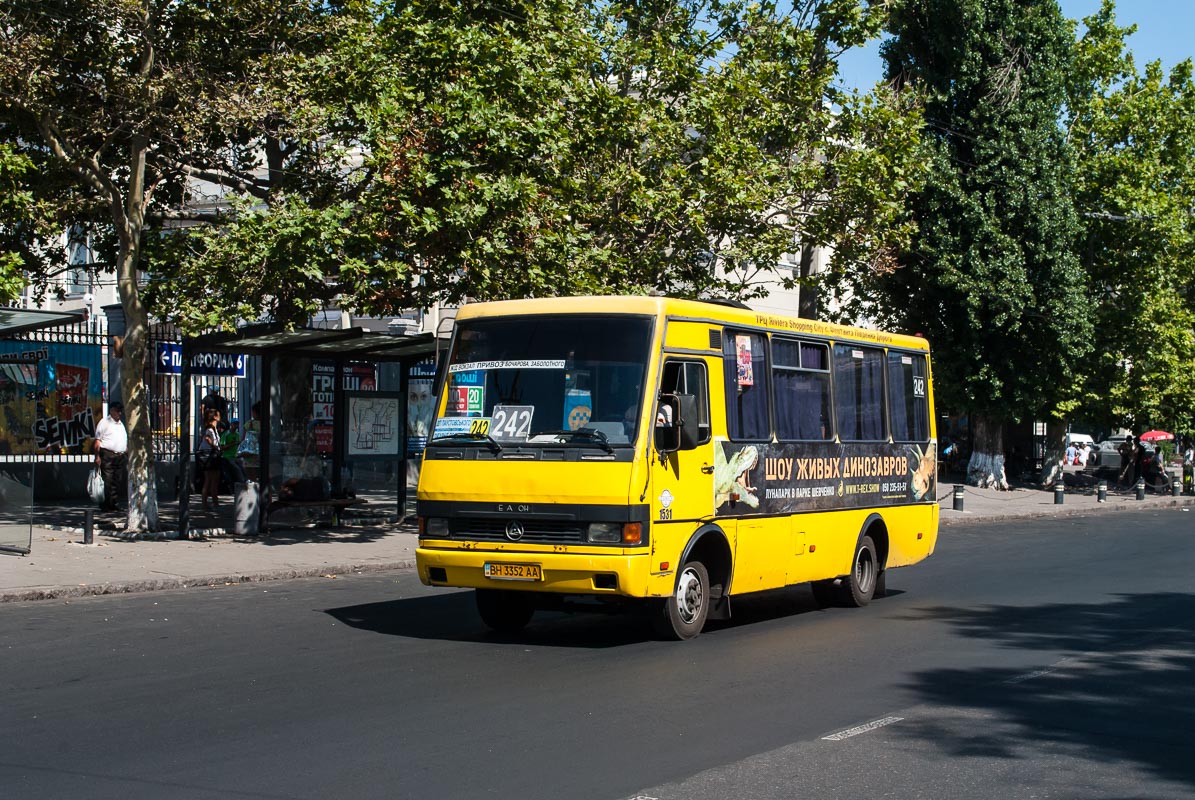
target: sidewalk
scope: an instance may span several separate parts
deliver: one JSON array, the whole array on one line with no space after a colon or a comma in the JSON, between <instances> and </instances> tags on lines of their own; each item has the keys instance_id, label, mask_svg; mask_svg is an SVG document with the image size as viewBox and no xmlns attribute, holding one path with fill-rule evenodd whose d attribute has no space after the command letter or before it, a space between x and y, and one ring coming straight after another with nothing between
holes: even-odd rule
<instances>
[{"instance_id":1,"label":"sidewalk","mask_svg":"<svg viewBox=\"0 0 1195 800\"><path fill-rule=\"evenodd\" d=\"M38 508L32 535L32 553L24 557L0 553L0 602L60 598L220 585L301 577L328 577L374 571L413 569L417 534L411 522L395 524L378 519L340 528L299 528L274 532L258 537L237 537L219 527L208 527L203 541L133 539L110 526L115 518L107 517L108 529L96 528L93 545L83 545L82 508L72 506ZM964 512L953 511L953 484L944 481L938 486L942 528L947 536L952 526L985 521L1102 514L1128 510L1195 507L1195 496L1170 497L1149 493L1139 502L1132 491L1110 490L1105 503L1097 502L1095 488L1070 485L1087 477L1069 475L1065 503L1056 506L1052 490L1020 489L1004 492L965 487ZM177 519L164 510L163 521Z\"/></svg>"}]
</instances>

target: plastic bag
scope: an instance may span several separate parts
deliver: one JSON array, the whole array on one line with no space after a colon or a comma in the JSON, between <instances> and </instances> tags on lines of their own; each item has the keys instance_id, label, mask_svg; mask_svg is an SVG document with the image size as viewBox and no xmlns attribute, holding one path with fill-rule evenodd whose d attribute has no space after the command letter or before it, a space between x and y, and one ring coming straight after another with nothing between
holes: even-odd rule
<instances>
[{"instance_id":1,"label":"plastic bag","mask_svg":"<svg viewBox=\"0 0 1195 800\"><path fill-rule=\"evenodd\" d=\"M251 429L246 431L244 437L241 441L237 449L237 455L251 455L256 456L259 452L259 441L257 431Z\"/></svg>"},{"instance_id":2,"label":"plastic bag","mask_svg":"<svg viewBox=\"0 0 1195 800\"><path fill-rule=\"evenodd\" d=\"M88 494L92 501L98 505L103 504L105 497L105 488L102 476L98 468L92 468L88 476L87 483L87 488Z\"/></svg>"}]
</instances>

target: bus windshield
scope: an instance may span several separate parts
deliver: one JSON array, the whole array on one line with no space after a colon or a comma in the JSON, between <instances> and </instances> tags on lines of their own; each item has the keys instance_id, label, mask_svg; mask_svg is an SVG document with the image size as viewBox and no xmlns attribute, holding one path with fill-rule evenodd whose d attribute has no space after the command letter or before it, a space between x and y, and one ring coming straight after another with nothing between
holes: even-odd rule
<instances>
[{"instance_id":1,"label":"bus windshield","mask_svg":"<svg viewBox=\"0 0 1195 800\"><path fill-rule=\"evenodd\" d=\"M475 441L492 446L508 444L626 446L632 445L638 426L652 332L652 318L637 316L592 316L573 315L488 318L460 322L447 371L445 397L432 434L432 444Z\"/></svg>"}]
</instances>

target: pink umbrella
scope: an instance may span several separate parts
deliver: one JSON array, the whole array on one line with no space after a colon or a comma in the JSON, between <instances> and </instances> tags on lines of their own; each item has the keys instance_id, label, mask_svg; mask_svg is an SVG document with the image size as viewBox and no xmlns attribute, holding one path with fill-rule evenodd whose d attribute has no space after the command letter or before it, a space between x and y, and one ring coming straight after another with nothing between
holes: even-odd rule
<instances>
[{"instance_id":1,"label":"pink umbrella","mask_svg":"<svg viewBox=\"0 0 1195 800\"><path fill-rule=\"evenodd\" d=\"M1170 441L1174 439L1174 435L1164 431L1156 430L1152 430L1144 433L1138 437L1140 441L1148 442L1161 441Z\"/></svg>"}]
</instances>

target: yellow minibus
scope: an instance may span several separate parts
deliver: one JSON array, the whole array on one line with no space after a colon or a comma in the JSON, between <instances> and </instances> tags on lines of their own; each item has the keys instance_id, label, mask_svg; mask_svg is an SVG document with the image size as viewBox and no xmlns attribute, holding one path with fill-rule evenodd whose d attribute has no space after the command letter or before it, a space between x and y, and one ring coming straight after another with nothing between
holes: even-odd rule
<instances>
[{"instance_id":1,"label":"yellow minibus","mask_svg":"<svg viewBox=\"0 0 1195 800\"><path fill-rule=\"evenodd\" d=\"M708 619L729 619L733 597L810 581L819 603L862 606L884 591L887 570L916 563L933 553L938 529L934 415L929 345L921 338L760 313L735 303L642 296L553 298L471 304L461 307L440 382L434 426L425 451L418 488L418 575L429 586L474 588L480 617L491 628L508 634L524 628L537 609L618 601L647 609L662 637L687 640L700 633Z\"/></svg>"}]
</instances>

